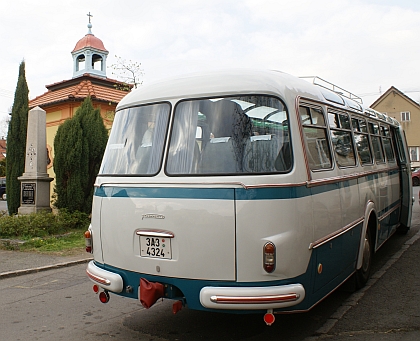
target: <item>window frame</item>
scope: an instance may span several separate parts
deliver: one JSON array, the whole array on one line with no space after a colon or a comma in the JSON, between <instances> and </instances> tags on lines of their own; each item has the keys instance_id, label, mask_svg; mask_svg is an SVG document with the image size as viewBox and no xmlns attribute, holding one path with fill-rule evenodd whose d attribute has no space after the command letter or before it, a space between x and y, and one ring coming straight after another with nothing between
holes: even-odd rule
<instances>
[{"instance_id":1,"label":"window frame","mask_svg":"<svg viewBox=\"0 0 420 341\"><path fill-rule=\"evenodd\" d=\"M420 160L419 154L420 150L420 146L410 146L408 147L409 151L410 162L419 162ZM415 160L414 161L411 157L411 153L414 148L416 153L417 159Z\"/></svg>"},{"instance_id":2,"label":"window frame","mask_svg":"<svg viewBox=\"0 0 420 341\"><path fill-rule=\"evenodd\" d=\"M290 125L290 113L285 101L280 96L276 96L272 94L256 93L245 94L241 93L235 94L230 93L217 96L208 96L178 99L173 108L167 143L166 150L166 154L164 164L164 172L167 177L200 177L233 176L246 176L269 175L273 175L286 174L291 172L294 166L294 157L292 145L292 139ZM170 156L171 143L174 132L174 127L176 120L176 115L178 107L183 103L188 102L212 100L225 99L237 99L243 97L263 97L275 99L280 102L283 107L283 111L285 112L288 123L288 129L287 129L290 152L290 167L286 170L271 172L215 172L199 173L201 172L189 173L174 173L168 171L168 167ZM243 110L245 114L252 109L247 108ZM266 117L271 116L272 114L265 116ZM281 153L280 149L277 153ZM253 117L247 116L251 119Z\"/></svg>"},{"instance_id":3,"label":"window frame","mask_svg":"<svg viewBox=\"0 0 420 341\"><path fill-rule=\"evenodd\" d=\"M329 131L328 122L325 112L322 106L309 103L305 101L303 101L298 104L298 112L300 123L302 127L302 136L304 140L306 157L308 166L311 172L320 172L333 170L335 166L335 162L333 161L332 154L331 135ZM319 130L323 130L326 141L327 151L323 150L328 153L327 159L329 155L330 167L321 167L317 168L311 167L311 163L310 163L308 158L312 155L309 148L307 136L305 132L305 127ZM319 110L321 113L324 120L323 124L313 124L312 120L313 118L311 114L310 115L311 110ZM310 123L307 123L302 120L302 114L300 110L301 107L308 109L309 113ZM322 166L322 162L320 165Z\"/></svg>"},{"instance_id":4,"label":"window frame","mask_svg":"<svg viewBox=\"0 0 420 341\"><path fill-rule=\"evenodd\" d=\"M402 111L401 113L400 111L401 122L410 122L411 120L411 112L409 111Z\"/></svg>"},{"instance_id":5,"label":"window frame","mask_svg":"<svg viewBox=\"0 0 420 341\"><path fill-rule=\"evenodd\" d=\"M384 151L384 155L386 159L386 162L391 163L395 163L396 161L396 155L395 151L393 147L393 142L392 131L391 127L387 124L380 124L380 130L382 142L383 149ZM386 140L388 144L392 153L393 158L389 159L385 146L385 142Z\"/></svg>"},{"instance_id":6,"label":"window frame","mask_svg":"<svg viewBox=\"0 0 420 341\"><path fill-rule=\"evenodd\" d=\"M121 173L109 173L102 172L104 167L105 158L111 149L109 145L111 141L112 129L116 128L114 125L117 120L114 120L113 128L111 128L111 132L109 136L108 141L99 170L98 177L153 177L161 172L164 159L164 155L166 152L166 147L168 136L168 131L170 124L173 106L170 101L161 101L159 102L153 102L139 105L135 105L118 110L115 114L115 118L118 119L117 116L123 113L124 111L157 105L161 105L163 104L168 105L168 115L165 127L160 128L162 129L164 128L166 132L164 138L162 142L162 147L161 154L159 160L159 166L155 172L151 173L129 173L125 172Z\"/></svg>"},{"instance_id":7,"label":"window frame","mask_svg":"<svg viewBox=\"0 0 420 341\"><path fill-rule=\"evenodd\" d=\"M369 133L368 132L368 123L365 117L364 117L357 115L350 115L354 141L355 143L358 156L359 165L363 166L362 167L375 164L374 163L374 159L373 155L371 142ZM362 158L360 156L359 150L357 147L356 135L360 135L366 137L367 141L367 147L368 145L370 159L369 162L363 162ZM353 124L353 120L357 121L357 129L355 128ZM362 121L363 125L361 123Z\"/></svg>"},{"instance_id":8,"label":"window frame","mask_svg":"<svg viewBox=\"0 0 420 341\"><path fill-rule=\"evenodd\" d=\"M328 109L327 113L328 117L328 123L330 123L330 115L337 115L336 120L338 117L337 125L339 126L334 127L330 124L328 124L332 146L333 146L335 162L339 168L348 168L357 167L358 163L358 156L356 159L356 154L355 141L353 133L352 124L352 116L347 112L332 109ZM354 162L354 164L348 165L340 165L338 159L335 145L332 138L333 136L333 132L344 132L349 134ZM348 128L342 126L341 116L346 116L348 121Z\"/></svg>"},{"instance_id":9,"label":"window frame","mask_svg":"<svg viewBox=\"0 0 420 341\"><path fill-rule=\"evenodd\" d=\"M386 157L384 151L383 143L381 133L380 125L380 121L367 120L368 128L368 130L372 147L374 162L377 164L382 164L386 163ZM375 147L374 149L375 140L379 141L379 143L380 151L382 155L382 159L378 160L376 156ZM375 127L377 127L377 134L375 131ZM371 127L373 127L372 131Z\"/></svg>"}]
</instances>

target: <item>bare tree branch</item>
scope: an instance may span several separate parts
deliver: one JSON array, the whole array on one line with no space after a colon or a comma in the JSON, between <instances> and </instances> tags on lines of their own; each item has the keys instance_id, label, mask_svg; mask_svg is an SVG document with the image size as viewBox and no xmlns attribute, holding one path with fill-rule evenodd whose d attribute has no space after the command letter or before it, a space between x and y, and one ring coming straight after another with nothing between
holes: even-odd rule
<instances>
[{"instance_id":1,"label":"bare tree branch","mask_svg":"<svg viewBox=\"0 0 420 341\"><path fill-rule=\"evenodd\" d=\"M116 63L110 66L114 71L111 73L116 76L121 81L128 84L132 84L136 89L138 85L141 85L143 81L140 81L140 78L144 75L144 71L141 67L141 63L137 62L133 62L132 60L127 61L119 56L115 55L117 59Z\"/></svg>"}]
</instances>

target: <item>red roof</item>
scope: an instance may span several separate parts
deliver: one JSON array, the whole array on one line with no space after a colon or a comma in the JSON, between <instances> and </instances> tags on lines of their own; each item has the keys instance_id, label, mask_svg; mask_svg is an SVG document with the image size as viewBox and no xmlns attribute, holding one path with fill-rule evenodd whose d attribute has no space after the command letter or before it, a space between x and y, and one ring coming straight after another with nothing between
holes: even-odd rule
<instances>
[{"instance_id":1,"label":"red roof","mask_svg":"<svg viewBox=\"0 0 420 341\"><path fill-rule=\"evenodd\" d=\"M93 99L106 102L111 102L116 104L129 92L122 90L116 89L116 85L125 84L118 81L106 78L95 77L89 74L84 74L83 76L46 86L48 90L47 92L29 101L29 107L33 108L37 106L46 106L68 101L83 100L88 96L89 96ZM133 86L127 85L131 88Z\"/></svg>"},{"instance_id":2,"label":"red roof","mask_svg":"<svg viewBox=\"0 0 420 341\"><path fill-rule=\"evenodd\" d=\"M91 47L101 51L108 52L105 48L103 43L100 39L95 37L92 33L87 33L83 38L78 41L75 47L72 52L72 53L76 51L80 50L86 47Z\"/></svg>"}]
</instances>

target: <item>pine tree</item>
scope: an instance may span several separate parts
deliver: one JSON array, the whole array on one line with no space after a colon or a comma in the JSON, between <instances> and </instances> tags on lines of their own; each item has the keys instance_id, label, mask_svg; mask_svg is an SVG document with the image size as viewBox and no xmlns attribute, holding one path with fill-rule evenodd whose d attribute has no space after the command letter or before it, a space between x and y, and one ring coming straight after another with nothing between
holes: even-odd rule
<instances>
[{"instance_id":1,"label":"pine tree","mask_svg":"<svg viewBox=\"0 0 420 341\"><path fill-rule=\"evenodd\" d=\"M77 111L73 118L68 120L58 128L54 141L54 169L56 176L56 184L54 189L55 195L55 206L58 208L65 208L71 211L79 211L87 213L91 212L94 184L97 175L108 138L108 133L101 117L99 109L94 109L90 98L87 97Z\"/></svg>"},{"instance_id":2,"label":"pine tree","mask_svg":"<svg viewBox=\"0 0 420 341\"><path fill-rule=\"evenodd\" d=\"M8 161L6 167L6 177L7 199L8 210L10 215L17 213L20 205L20 190L21 186L18 178L24 173L25 165L26 139L28 118L29 102L28 96L29 92L25 75L25 62L22 61L19 68L19 75L13 103L11 118L9 122L7 145L7 157Z\"/></svg>"}]
</instances>

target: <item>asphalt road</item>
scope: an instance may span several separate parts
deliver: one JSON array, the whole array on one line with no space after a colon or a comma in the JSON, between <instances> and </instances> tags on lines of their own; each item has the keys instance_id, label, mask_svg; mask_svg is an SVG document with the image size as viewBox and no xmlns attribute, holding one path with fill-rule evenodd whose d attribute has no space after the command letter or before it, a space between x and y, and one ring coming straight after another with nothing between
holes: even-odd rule
<instances>
[{"instance_id":1,"label":"asphalt road","mask_svg":"<svg viewBox=\"0 0 420 341\"><path fill-rule=\"evenodd\" d=\"M335 292L308 313L276 316L276 322L270 327L265 326L261 314L241 315L220 314L183 309L176 315L172 315L172 301L159 302L149 310L145 310L138 302L112 295L109 304L102 304L92 290L92 284L85 275L86 264L14 277L0 280L0 305L2 309L0 324L0 340L14 340L73 340L82 339L87 341L96 340L198 340L260 340L264 339L299 340L310 339L326 326L331 317L339 312L343 304L353 297L351 292L345 286ZM420 217L420 209L418 201L418 187L415 191L416 202L413 218L413 227L406 236L393 236L378 252L374 261L374 272L378 272L402 247L406 241L413 237L419 231ZM346 315L353 325L362 324L375 312L375 302L370 303L364 300L365 309L354 314L351 309ZM335 329L342 333L345 326L338 324ZM335 340L335 334L331 333L327 339ZM385 306L379 314L388 314Z\"/></svg>"}]
</instances>

